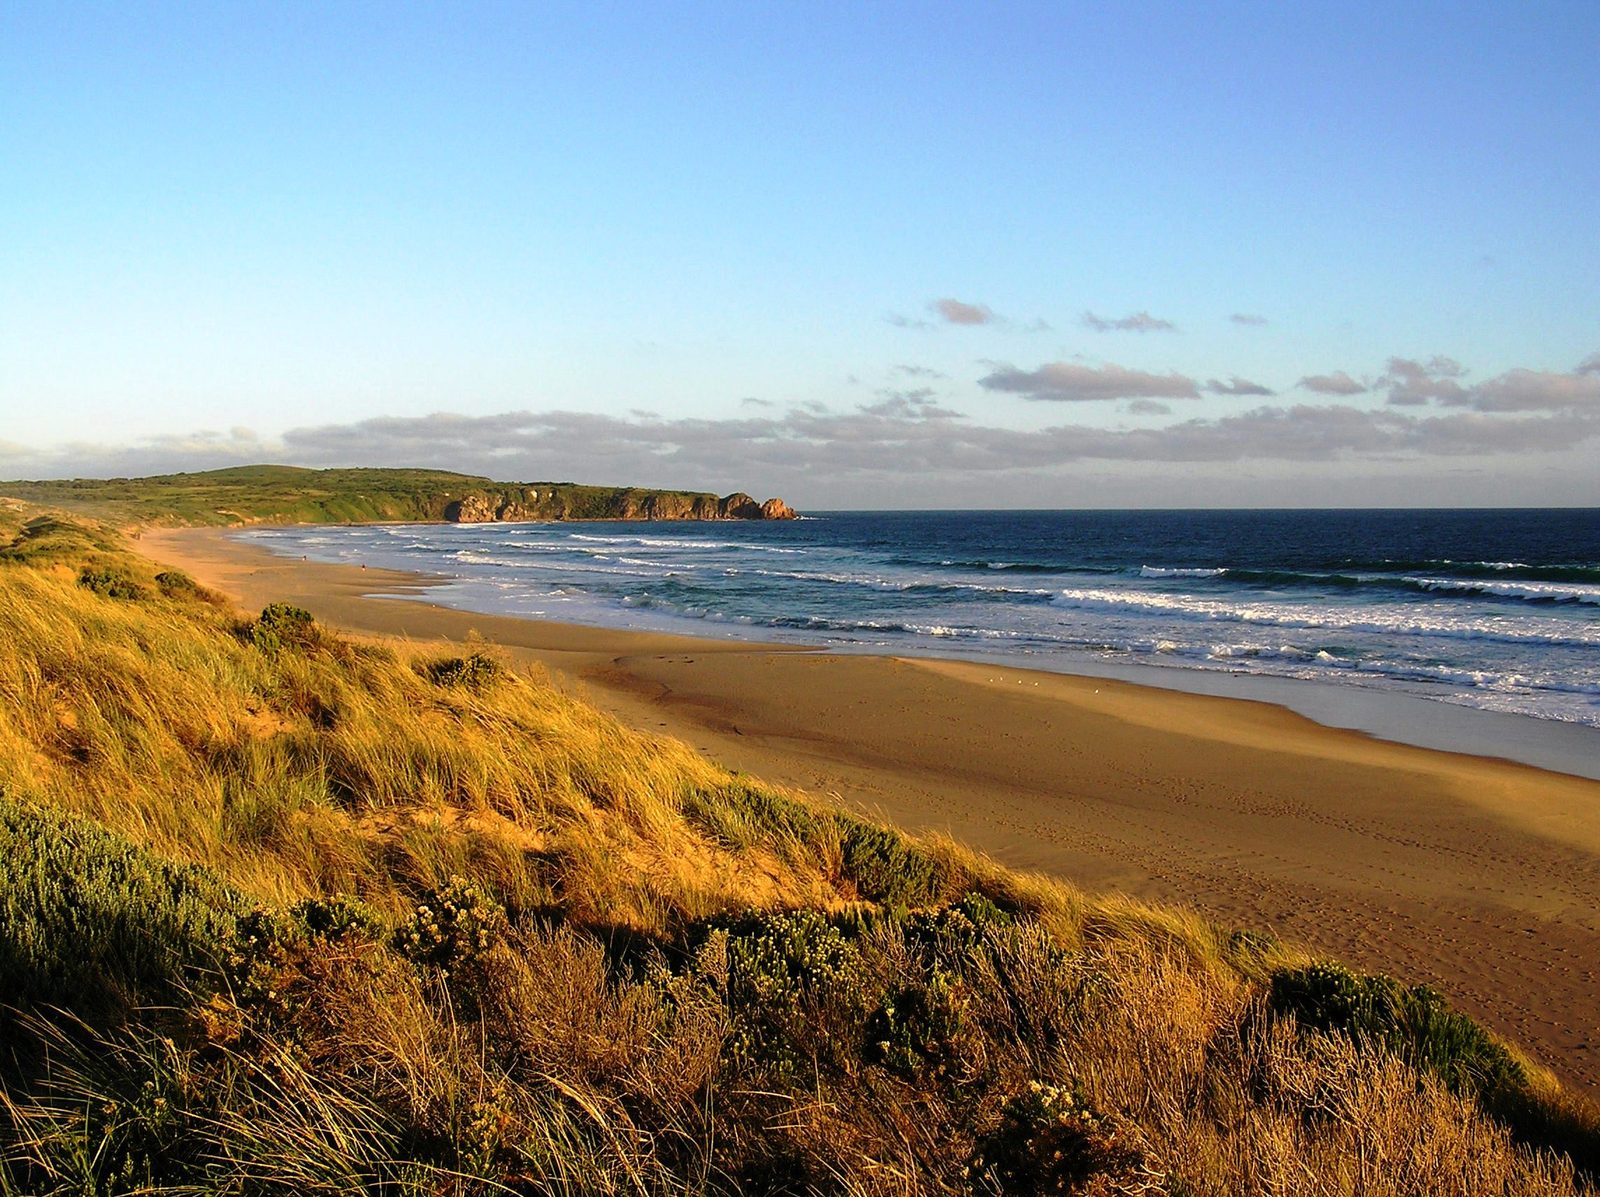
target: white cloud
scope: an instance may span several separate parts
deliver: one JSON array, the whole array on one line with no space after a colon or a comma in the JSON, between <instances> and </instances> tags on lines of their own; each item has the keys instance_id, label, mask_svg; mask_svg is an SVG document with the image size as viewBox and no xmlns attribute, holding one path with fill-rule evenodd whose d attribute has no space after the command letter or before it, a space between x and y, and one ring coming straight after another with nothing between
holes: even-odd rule
<instances>
[{"instance_id":1,"label":"white cloud","mask_svg":"<svg viewBox=\"0 0 1600 1197\"><path fill-rule=\"evenodd\" d=\"M1126 405L1126 409L1131 415L1158 416L1170 415L1172 411L1170 405L1156 400L1140 398L1131 401Z\"/></svg>"},{"instance_id":2,"label":"white cloud","mask_svg":"<svg viewBox=\"0 0 1600 1197\"><path fill-rule=\"evenodd\" d=\"M1091 311L1085 311L1082 318L1083 325L1095 331L1167 332L1176 331L1176 326L1170 321L1152 316L1148 311L1140 311L1121 318L1113 319L1104 318Z\"/></svg>"},{"instance_id":3,"label":"white cloud","mask_svg":"<svg viewBox=\"0 0 1600 1197\"><path fill-rule=\"evenodd\" d=\"M986 305L970 303L947 297L933 300L928 308L947 323L972 326L994 323L998 319L995 313Z\"/></svg>"},{"instance_id":4,"label":"white cloud","mask_svg":"<svg viewBox=\"0 0 1600 1197\"><path fill-rule=\"evenodd\" d=\"M1161 375L1129 369L1111 363L1098 367L1060 361L1043 364L1035 370L1025 371L1003 364L979 381L979 385L989 390L1020 394L1033 400L1073 402L1133 398L1195 399L1201 395L1194 379L1173 373Z\"/></svg>"},{"instance_id":5,"label":"white cloud","mask_svg":"<svg viewBox=\"0 0 1600 1197\"><path fill-rule=\"evenodd\" d=\"M1275 392L1261 384L1234 375L1226 383L1216 379L1209 380L1205 387L1206 391L1213 394L1233 396L1247 396L1266 397L1273 396Z\"/></svg>"},{"instance_id":6,"label":"white cloud","mask_svg":"<svg viewBox=\"0 0 1600 1197\"><path fill-rule=\"evenodd\" d=\"M1385 374L1379 382L1388 387L1388 403L1399 406L1419 406L1434 400L1449 403L1459 402L1466 393L1458 380L1466 373L1460 363L1451 358L1437 355L1425 363L1416 360L1392 357L1388 361Z\"/></svg>"},{"instance_id":7,"label":"white cloud","mask_svg":"<svg viewBox=\"0 0 1600 1197\"><path fill-rule=\"evenodd\" d=\"M1518 368L1459 392L1440 397L1439 402L1445 406L1466 406L1478 411L1499 412L1555 411L1588 407L1600 408L1600 373L1577 373L1567 374Z\"/></svg>"},{"instance_id":8,"label":"white cloud","mask_svg":"<svg viewBox=\"0 0 1600 1197\"><path fill-rule=\"evenodd\" d=\"M1306 376L1301 378L1297 384L1300 388L1319 394L1342 396L1348 396L1364 393L1368 388L1343 371L1339 371L1331 374Z\"/></svg>"}]
</instances>

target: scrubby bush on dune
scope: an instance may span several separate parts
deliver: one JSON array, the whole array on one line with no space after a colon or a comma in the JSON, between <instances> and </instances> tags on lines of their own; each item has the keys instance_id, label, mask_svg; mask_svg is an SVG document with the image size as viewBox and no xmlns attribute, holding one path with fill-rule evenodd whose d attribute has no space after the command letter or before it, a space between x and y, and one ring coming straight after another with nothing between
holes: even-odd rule
<instances>
[{"instance_id":1,"label":"scrubby bush on dune","mask_svg":"<svg viewBox=\"0 0 1600 1197\"><path fill-rule=\"evenodd\" d=\"M136 600L144 597L145 592L134 580L120 571L85 567L80 572L78 580L80 586L102 597L127 600Z\"/></svg>"},{"instance_id":2,"label":"scrubby bush on dune","mask_svg":"<svg viewBox=\"0 0 1600 1197\"><path fill-rule=\"evenodd\" d=\"M286 647L309 647L317 641L317 629L312 615L302 608L282 602L270 604L264 608L259 617L243 630L244 639L259 650L268 653L275 653Z\"/></svg>"},{"instance_id":3,"label":"scrubby bush on dune","mask_svg":"<svg viewBox=\"0 0 1600 1197\"><path fill-rule=\"evenodd\" d=\"M919 841L717 768L681 745L632 733L532 676L506 667L474 685L403 647L350 642L280 604L248 623L70 527L51 526L0 573L0 982L9 1005L0 1110L0 1194L556 1193L743 1194L1170 1193L1573 1194L1568 1153L1589 1162L1597 1125L1580 1106L1429 992L1321 968L1267 938L1229 935L1191 916L1006 872L946 842ZM115 602L76 583L87 566L121 571L160 600Z\"/></svg>"},{"instance_id":4,"label":"scrubby bush on dune","mask_svg":"<svg viewBox=\"0 0 1600 1197\"><path fill-rule=\"evenodd\" d=\"M232 935L235 918L245 910L244 900L208 871L163 860L85 821L48 810L30 809L0 795L0 1007L68 1006L87 1016L168 999L203 967L215 964Z\"/></svg>"},{"instance_id":5,"label":"scrubby bush on dune","mask_svg":"<svg viewBox=\"0 0 1600 1197\"><path fill-rule=\"evenodd\" d=\"M426 663L423 667L423 674L436 685L444 687L461 687L471 690L480 690L495 683L502 676L503 668L494 657L480 650L461 656L449 657Z\"/></svg>"}]
</instances>

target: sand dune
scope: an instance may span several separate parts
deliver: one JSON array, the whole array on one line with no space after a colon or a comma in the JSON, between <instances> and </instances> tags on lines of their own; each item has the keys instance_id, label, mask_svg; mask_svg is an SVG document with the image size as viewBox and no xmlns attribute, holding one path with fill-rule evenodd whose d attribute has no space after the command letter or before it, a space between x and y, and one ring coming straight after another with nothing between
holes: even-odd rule
<instances>
[{"instance_id":1,"label":"sand dune","mask_svg":"<svg viewBox=\"0 0 1600 1197\"><path fill-rule=\"evenodd\" d=\"M285 560L208 528L145 532L141 548L251 607L285 599L351 631L458 640L474 631L584 687L591 699L633 725L682 737L727 766L844 801L914 830L943 830L1011 865L1062 874L1084 886L1189 905L1228 925L1273 931L1369 969L1433 983L1461 1007L1530 1049L1570 1083L1600 1097L1600 783L1515 764L1406 746L1328 728L1271 705L978 664L812 653L784 647L627 632L474 614L366 596L425 592L427 582L411 575Z\"/></svg>"}]
</instances>

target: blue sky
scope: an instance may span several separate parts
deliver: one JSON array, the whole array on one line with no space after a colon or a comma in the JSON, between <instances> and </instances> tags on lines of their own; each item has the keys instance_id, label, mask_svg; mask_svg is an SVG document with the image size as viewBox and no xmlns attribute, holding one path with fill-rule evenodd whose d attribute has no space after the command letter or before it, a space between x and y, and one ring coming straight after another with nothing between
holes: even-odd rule
<instances>
[{"instance_id":1,"label":"blue sky","mask_svg":"<svg viewBox=\"0 0 1600 1197\"><path fill-rule=\"evenodd\" d=\"M807 506L1600 502L1600 94L1600 4L1461 5L6 5L0 30L0 477L188 468L270 458L316 464L438 464L508 476L777 491Z\"/></svg>"}]
</instances>

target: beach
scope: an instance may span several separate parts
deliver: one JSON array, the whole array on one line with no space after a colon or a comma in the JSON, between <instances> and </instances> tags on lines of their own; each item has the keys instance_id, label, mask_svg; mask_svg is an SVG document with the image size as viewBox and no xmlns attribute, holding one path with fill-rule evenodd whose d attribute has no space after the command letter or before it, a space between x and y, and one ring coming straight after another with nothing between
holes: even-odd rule
<instances>
[{"instance_id":1,"label":"beach","mask_svg":"<svg viewBox=\"0 0 1600 1197\"><path fill-rule=\"evenodd\" d=\"M518 660L531 661L630 725L684 739L722 765L838 801L914 831L943 831L1009 865L1057 874L1083 887L1191 907L1227 926L1274 933L1363 968L1431 984L1593 1096L1600 1087L1600 783L1518 764L1383 741L1319 724L1276 705L970 661L923 660L618 630L467 612L375 595L425 597L429 580L416 575L282 558L214 529L149 530L135 544L251 609L286 600L354 633L459 641L479 634Z\"/></svg>"}]
</instances>

